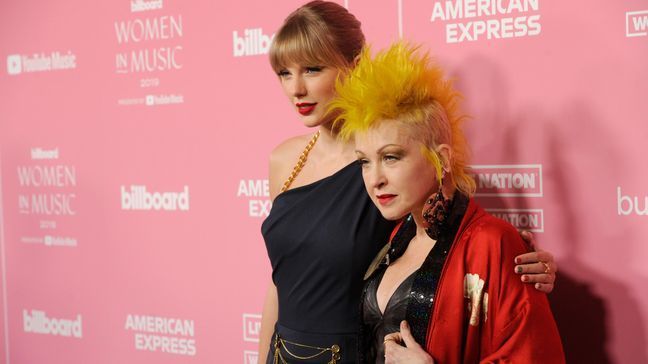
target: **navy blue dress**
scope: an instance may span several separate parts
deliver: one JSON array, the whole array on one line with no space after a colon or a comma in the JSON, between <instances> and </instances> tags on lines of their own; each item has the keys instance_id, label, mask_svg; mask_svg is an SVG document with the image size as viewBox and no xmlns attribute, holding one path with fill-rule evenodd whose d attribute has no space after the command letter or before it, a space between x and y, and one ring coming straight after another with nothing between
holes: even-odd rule
<instances>
[{"instance_id":1,"label":"navy blue dress","mask_svg":"<svg viewBox=\"0 0 648 364\"><path fill-rule=\"evenodd\" d=\"M324 348L339 345L341 359L336 363L355 363L358 349L358 333L360 326L360 300L363 287L363 276L370 262L386 242L395 223L385 221L368 196L363 183L360 164L353 162L334 174L311 184L289 190L277 196L269 215L262 225L262 231L273 270L272 277L278 293L279 311L275 334L267 361L272 363L277 336L294 343ZM301 356L315 355L319 350L304 348L298 345L287 344L289 350ZM296 361L284 356L288 362L327 363L332 357L328 352L308 361Z\"/></svg>"}]
</instances>

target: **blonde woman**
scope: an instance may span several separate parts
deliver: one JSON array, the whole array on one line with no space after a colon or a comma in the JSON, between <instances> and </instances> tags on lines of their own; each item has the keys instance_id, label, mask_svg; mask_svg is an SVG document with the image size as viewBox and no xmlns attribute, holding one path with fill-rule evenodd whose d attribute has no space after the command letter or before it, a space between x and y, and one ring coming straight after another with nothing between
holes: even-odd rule
<instances>
[{"instance_id":1,"label":"blonde woman","mask_svg":"<svg viewBox=\"0 0 648 364\"><path fill-rule=\"evenodd\" d=\"M469 174L467 145L460 126L463 118L459 108L459 95L444 77L440 68L431 65L427 55L404 43L398 43L373 58L365 50L354 70L337 87L338 98L332 102L342 120L340 133L344 140L353 139L365 186L369 196L386 219L402 222L367 274L368 281L363 296L362 310L368 363L561 363L565 360L560 339L546 296L511 275L515 256L525 252L526 246L513 226L486 213L471 197L476 184Z\"/></svg>"},{"instance_id":2,"label":"blonde woman","mask_svg":"<svg viewBox=\"0 0 648 364\"><path fill-rule=\"evenodd\" d=\"M395 223L384 220L364 190L360 167L357 163L353 144L339 139L333 125L334 115L327 113L329 103L335 96L335 81L351 70L364 45L364 37L358 20L343 7L333 2L313 1L302 6L290 14L274 38L270 51L270 62L289 101L303 124L316 130L310 134L289 138L274 150L270 158L270 190L273 206L269 216L263 224L262 229L273 271L264 305L259 354L269 362L353 363L357 361L360 299L363 275L373 257L387 240ZM523 277L547 293L553 288L555 263L547 252L533 252L520 257ZM545 261L553 270L547 274L539 261Z\"/></svg>"}]
</instances>

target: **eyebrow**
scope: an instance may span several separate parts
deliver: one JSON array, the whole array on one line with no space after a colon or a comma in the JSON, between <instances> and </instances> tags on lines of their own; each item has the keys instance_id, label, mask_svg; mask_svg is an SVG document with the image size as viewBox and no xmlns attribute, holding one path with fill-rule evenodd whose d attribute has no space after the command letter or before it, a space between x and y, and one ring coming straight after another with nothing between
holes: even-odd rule
<instances>
[{"instance_id":1,"label":"eyebrow","mask_svg":"<svg viewBox=\"0 0 648 364\"><path fill-rule=\"evenodd\" d=\"M403 146L396 144L386 144L377 150L377 153L380 153L385 149L389 147L397 147L403 149ZM365 153L361 151L356 149L355 152L358 153L363 154Z\"/></svg>"}]
</instances>

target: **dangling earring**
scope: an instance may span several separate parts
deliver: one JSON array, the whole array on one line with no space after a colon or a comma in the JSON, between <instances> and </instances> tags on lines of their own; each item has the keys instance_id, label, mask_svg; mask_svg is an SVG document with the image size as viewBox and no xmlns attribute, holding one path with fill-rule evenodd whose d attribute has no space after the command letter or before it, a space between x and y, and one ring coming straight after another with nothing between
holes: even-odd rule
<instances>
[{"instance_id":1,"label":"dangling earring","mask_svg":"<svg viewBox=\"0 0 648 364\"><path fill-rule=\"evenodd\" d=\"M427 233L432 239L437 240L442 233L446 230L452 200L444 197L442 190L445 178L445 171L443 171L443 175L441 181L438 192L431 198L427 202L428 207L423 214L423 218L428 222L429 226L426 230Z\"/></svg>"}]
</instances>

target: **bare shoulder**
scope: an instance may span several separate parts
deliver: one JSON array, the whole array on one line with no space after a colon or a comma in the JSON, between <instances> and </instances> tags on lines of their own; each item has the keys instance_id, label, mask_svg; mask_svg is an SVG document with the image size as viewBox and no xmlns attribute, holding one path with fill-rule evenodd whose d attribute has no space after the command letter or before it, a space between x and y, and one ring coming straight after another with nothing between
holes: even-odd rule
<instances>
[{"instance_id":1,"label":"bare shoulder","mask_svg":"<svg viewBox=\"0 0 648 364\"><path fill-rule=\"evenodd\" d=\"M289 138L278 145L270 154L269 174L270 194L272 201L279 192L283 183L289 175L305 146L309 141L312 136L310 133Z\"/></svg>"},{"instance_id":2,"label":"bare shoulder","mask_svg":"<svg viewBox=\"0 0 648 364\"><path fill-rule=\"evenodd\" d=\"M280 165L284 163L292 164L295 160L312 137L312 134L304 134L287 139L274 148L270 156L271 167L275 165Z\"/></svg>"}]
</instances>

